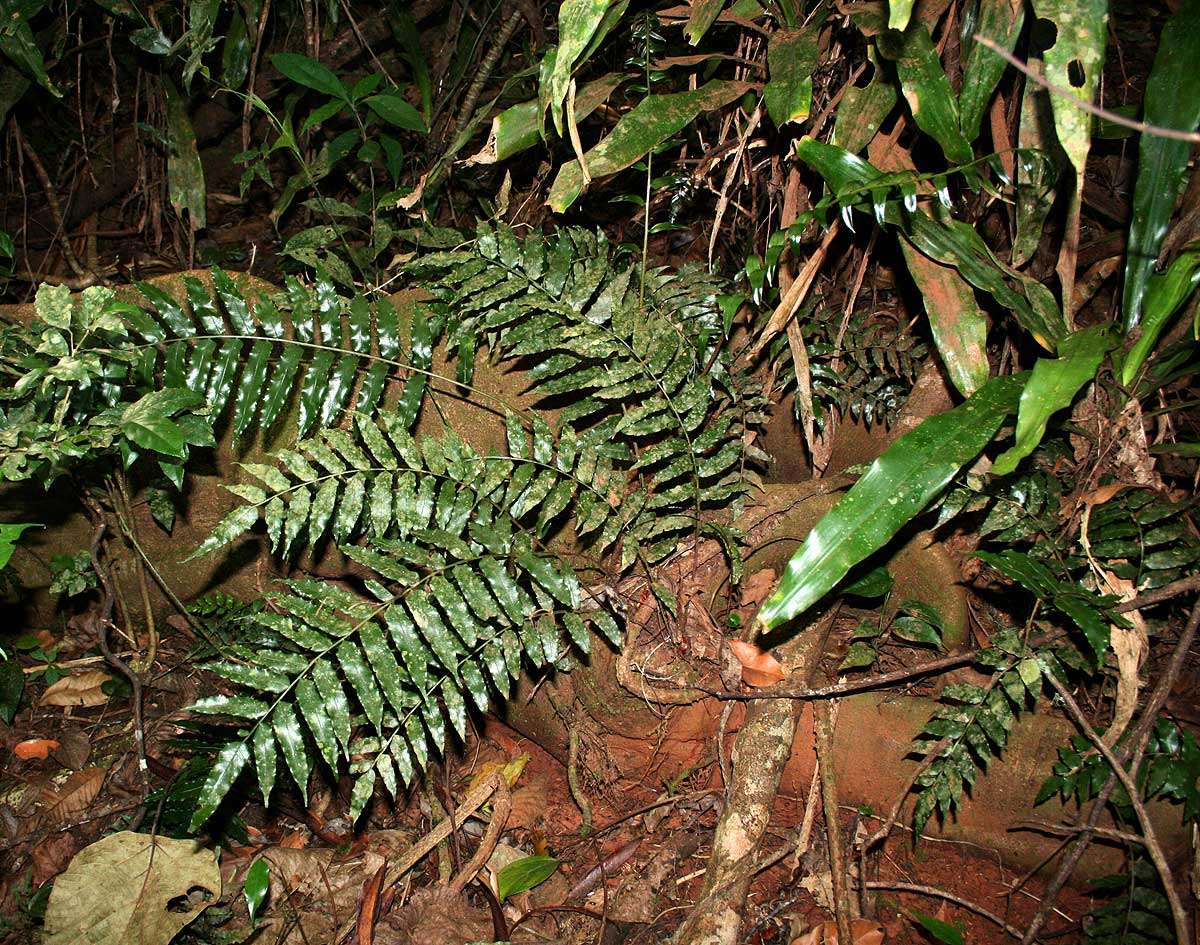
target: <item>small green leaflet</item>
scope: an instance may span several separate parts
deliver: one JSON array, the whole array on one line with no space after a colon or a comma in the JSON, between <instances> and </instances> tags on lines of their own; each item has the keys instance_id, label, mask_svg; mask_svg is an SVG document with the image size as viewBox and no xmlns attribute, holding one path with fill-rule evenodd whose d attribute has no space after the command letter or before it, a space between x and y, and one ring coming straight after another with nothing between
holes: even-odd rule
<instances>
[{"instance_id":1,"label":"small green leaflet","mask_svg":"<svg viewBox=\"0 0 1200 945\"><path fill-rule=\"evenodd\" d=\"M535 855L516 860L501 869L497 876L498 900L503 903L508 897L534 888L549 878L558 867L558 861L551 856Z\"/></svg>"},{"instance_id":2,"label":"small green leaflet","mask_svg":"<svg viewBox=\"0 0 1200 945\"><path fill-rule=\"evenodd\" d=\"M269 889L269 880L270 876L268 862L260 857L254 861L247 872L244 883L243 892L252 926L256 925L259 909L262 905Z\"/></svg>"}]
</instances>

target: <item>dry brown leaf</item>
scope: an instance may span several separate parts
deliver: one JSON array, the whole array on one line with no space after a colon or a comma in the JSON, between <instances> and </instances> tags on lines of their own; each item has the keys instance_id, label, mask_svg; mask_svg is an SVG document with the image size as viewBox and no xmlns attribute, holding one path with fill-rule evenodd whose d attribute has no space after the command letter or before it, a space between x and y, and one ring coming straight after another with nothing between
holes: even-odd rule
<instances>
[{"instance_id":1,"label":"dry brown leaf","mask_svg":"<svg viewBox=\"0 0 1200 945\"><path fill-rule=\"evenodd\" d=\"M61 734L59 738L59 747L52 750L53 758L66 768L75 771L80 770L86 765L91 753L91 747L90 740L83 732L72 729Z\"/></svg>"},{"instance_id":2,"label":"dry brown leaf","mask_svg":"<svg viewBox=\"0 0 1200 945\"><path fill-rule=\"evenodd\" d=\"M46 817L53 822L64 822L86 811L99 792L105 776L105 769L98 767L91 767L72 774L57 791L44 790L42 794Z\"/></svg>"},{"instance_id":3,"label":"dry brown leaf","mask_svg":"<svg viewBox=\"0 0 1200 945\"><path fill-rule=\"evenodd\" d=\"M741 585L739 602L741 607L757 607L770 593L778 576L773 568L762 568L744 580Z\"/></svg>"},{"instance_id":4,"label":"dry brown leaf","mask_svg":"<svg viewBox=\"0 0 1200 945\"><path fill-rule=\"evenodd\" d=\"M287 835L280 841L279 847L284 849L301 850L306 848L308 844L308 836L302 832L296 832Z\"/></svg>"},{"instance_id":5,"label":"dry brown leaf","mask_svg":"<svg viewBox=\"0 0 1200 945\"><path fill-rule=\"evenodd\" d=\"M64 677L47 688L40 701L41 706L92 707L106 703L109 697L102 689L103 684L112 678L109 674L101 670L88 670Z\"/></svg>"},{"instance_id":6,"label":"dry brown leaf","mask_svg":"<svg viewBox=\"0 0 1200 945\"><path fill-rule=\"evenodd\" d=\"M59 742L52 739L27 739L15 745L13 749L13 754L23 760L45 760L51 752L59 747Z\"/></svg>"},{"instance_id":7,"label":"dry brown leaf","mask_svg":"<svg viewBox=\"0 0 1200 945\"><path fill-rule=\"evenodd\" d=\"M32 870L31 887L36 889L63 872L78 851L78 844L73 834L69 832L60 832L46 837L30 851Z\"/></svg>"},{"instance_id":8,"label":"dry brown leaf","mask_svg":"<svg viewBox=\"0 0 1200 945\"><path fill-rule=\"evenodd\" d=\"M852 945L882 945L886 933L882 925L869 919L855 918L850 923ZM836 921L826 921L792 940L791 945L838 945L838 935Z\"/></svg>"},{"instance_id":9,"label":"dry brown leaf","mask_svg":"<svg viewBox=\"0 0 1200 945\"><path fill-rule=\"evenodd\" d=\"M1114 625L1110 627L1111 647L1116 659L1118 670L1118 681L1113 719L1104 736L1104 742L1110 746L1114 745L1124 731L1132 717L1137 704L1140 683L1138 674L1149 648L1147 628L1141 614L1135 610L1125 615L1132 625L1128 630ZM1136 589L1131 582L1105 570L1100 572L1109 593L1117 595L1124 601L1132 600L1136 595Z\"/></svg>"},{"instance_id":10,"label":"dry brown leaf","mask_svg":"<svg viewBox=\"0 0 1200 945\"><path fill-rule=\"evenodd\" d=\"M730 639L729 646L742 667L742 679L748 685L759 688L769 686L783 679L785 675L783 668L775 657L751 643Z\"/></svg>"}]
</instances>

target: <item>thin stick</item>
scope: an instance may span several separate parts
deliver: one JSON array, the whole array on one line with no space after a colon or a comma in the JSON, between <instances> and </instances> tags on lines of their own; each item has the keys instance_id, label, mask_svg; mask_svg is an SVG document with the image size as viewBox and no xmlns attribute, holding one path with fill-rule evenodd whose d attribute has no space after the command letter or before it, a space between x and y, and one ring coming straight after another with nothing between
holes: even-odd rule
<instances>
[{"instance_id":1,"label":"thin stick","mask_svg":"<svg viewBox=\"0 0 1200 945\"><path fill-rule=\"evenodd\" d=\"M1149 607L1163 602L1194 590L1200 590L1200 574L1179 579L1154 590L1148 591L1130 600L1117 605L1111 609L1117 613L1124 613Z\"/></svg>"},{"instance_id":2,"label":"thin stick","mask_svg":"<svg viewBox=\"0 0 1200 945\"><path fill-rule=\"evenodd\" d=\"M850 922L852 917L852 908L848 886L847 865L838 813L837 786L833 763L833 707L827 700L814 705L816 737L815 742L822 787L823 808L826 827L828 853L834 897L835 917L839 942L851 942Z\"/></svg>"},{"instance_id":3,"label":"thin stick","mask_svg":"<svg viewBox=\"0 0 1200 945\"><path fill-rule=\"evenodd\" d=\"M1096 105L1081 98L1068 89L1050 82L1039 75L1027 65L992 40L980 34L974 34L973 39L993 52L1046 90L1070 102L1085 112L1139 132L1165 138L1193 143L1200 143L1200 133L1179 130L1138 121Z\"/></svg>"},{"instance_id":4,"label":"thin stick","mask_svg":"<svg viewBox=\"0 0 1200 945\"><path fill-rule=\"evenodd\" d=\"M1143 802L1140 789L1122 763L1116 758L1111 749L1091 725L1077 703L1063 684L1053 673L1046 673L1045 677L1054 689L1079 728L1098 750L1126 790L1143 833L1145 848L1160 876L1170 907L1178 941L1187 942L1187 918L1175 888L1171 871Z\"/></svg>"},{"instance_id":5,"label":"thin stick","mask_svg":"<svg viewBox=\"0 0 1200 945\"><path fill-rule=\"evenodd\" d=\"M71 246L60 205L55 190L47 172L39 157L27 140L15 121L12 127L18 144L30 162L40 182L47 200L48 206L59 232L64 257L73 272L81 279L91 278L94 285L98 278L80 263Z\"/></svg>"},{"instance_id":6,"label":"thin stick","mask_svg":"<svg viewBox=\"0 0 1200 945\"><path fill-rule=\"evenodd\" d=\"M940 898L960 906L985 918L1002 928L1009 935L1020 940L1023 933L1018 929L1004 921L1004 919L979 905L949 892L933 887L918 884L878 881L869 881L864 884L866 888L906 892Z\"/></svg>"}]
</instances>

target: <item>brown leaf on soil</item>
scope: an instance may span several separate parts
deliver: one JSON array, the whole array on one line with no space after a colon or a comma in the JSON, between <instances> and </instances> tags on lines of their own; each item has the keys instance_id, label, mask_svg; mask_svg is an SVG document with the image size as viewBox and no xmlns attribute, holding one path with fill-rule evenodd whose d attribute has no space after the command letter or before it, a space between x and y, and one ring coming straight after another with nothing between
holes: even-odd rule
<instances>
[{"instance_id":1,"label":"brown leaf on soil","mask_svg":"<svg viewBox=\"0 0 1200 945\"><path fill-rule=\"evenodd\" d=\"M57 791L43 790L42 795L46 817L53 822L61 823L86 811L97 795L105 777L105 769L98 767L92 767L73 773Z\"/></svg>"},{"instance_id":2,"label":"brown leaf on soil","mask_svg":"<svg viewBox=\"0 0 1200 945\"><path fill-rule=\"evenodd\" d=\"M773 568L763 568L746 578L741 584L739 602L741 607L757 607L770 593L778 576Z\"/></svg>"},{"instance_id":3,"label":"brown leaf on soil","mask_svg":"<svg viewBox=\"0 0 1200 945\"><path fill-rule=\"evenodd\" d=\"M857 918L850 921L852 945L882 945L885 933L883 926L876 922L867 919ZM837 927L835 921L828 921L813 928L792 940L791 945L838 945Z\"/></svg>"},{"instance_id":4,"label":"brown leaf on soil","mask_svg":"<svg viewBox=\"0 0 1200 945\"><path fill-rule=\"evenodd\" d=\"M72 729L62 733L59 737L60 746L52 750L53 757L66 768L76 771L81 769L86 765L91 753L91 743L87 736L80 731Z\"/></svg>"},{"instance_id":5,"label":"brown leaf on soil","mask_svg":"<svg viewBox=\"0 0 1200 945\"><path fill-rule=\"evenodd\" d=\"M32 869L31 886L35 890L64 871L78 851L78 844L73 834L66 831L46 837L30 851Z\"/></svg>"},{"instance_id":6,"label":"brown leaf on soil","mask_svg":"<svg viewBox=\"0 0 1200 945\"><path fill-rule=\"evenodd\" d=\"M781 665L775 657L751 643L737 640L729 640L729 647L741 664L743 681L748 685L759 688L769 686L783 679L785 674Z\"/></svg>"},{"instance_id":7,"label":"brown leaf on soil","mask_svg":"<svg viewBox=\"0 0 1200 945\"><path fill-rule=\"evenodd\" d=\"M64 677L47 688L40 701L41 706L92 707L105 704L109 697L102 689L103 684L112 678L109 674L100 670L88 670Z\"/></svg>"},{"instance_id":8,"label":"brown leaf on soil","mask_svg":"<svg viewBox=\"0 0 1200 945\"><path fill-rule=\"evenodd\" d=\"M52 739L42 739L38 738L25 740L13 746L13 754L23 760L45 760L51 752L58 748L60 743Z\"/></svg>"}]
</instances>

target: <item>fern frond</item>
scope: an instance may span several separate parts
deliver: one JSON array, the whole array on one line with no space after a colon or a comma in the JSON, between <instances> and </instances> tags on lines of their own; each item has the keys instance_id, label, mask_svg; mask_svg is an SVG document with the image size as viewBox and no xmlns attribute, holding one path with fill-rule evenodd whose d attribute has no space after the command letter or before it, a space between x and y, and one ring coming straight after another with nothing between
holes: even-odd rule
<instances>
[{"instance_id":1,"label":"fern frond","mask_svg":"<svg viewBox=\"0 0 1200 945\"><path fill-rule=\"evenodd\" d=\"M604 234L565 228L549 238L537 234L519 241L511 229L482 227L470 251L428 254L409 266L435 298L429 307L446 319L450 347L473 352L476 339L487 339L499 354L529 366L530 389L561 408L560 422L628 472L631 485L627 506L638 510L623 523L621 565L626 568L641 554L652 564L673 551L682 536L696 527L702 509L727 505L743 488L742 416L736 408L740 391L727 366L717 280L698 269L648 271L642 287L637 266L613 257Z\"/></svg>"},{"instance_id":2,"label":"fern frond","mask_svg":"<svg viewBox=\"0 0 1200 945\"><path fill-rule=\"evenodd\" d=\"M356 413L353 431L326 429L278 454L279 466L249 463L242 466L256 481L226 487L245 501L226 515L193 555L204 555L229 543L262 517L275 552L285 556L330 537L339 544L365 535L375 541L410 542L435 554L446 536L459 534L469 521L480 530L498 516L529 527L543 539L565 518L579 538L598 534L601 548L611 541L628 516L617 500L624 481L595 447L567 428L556 441L547 423L537 418L528 435L513 415L508 416L509 455L481 455L451 430L439 438L409 434L405 415L385 409L374 416ZM371 554L359 548L352 555Z\"/></svg>"},{"instance_id":3,"label":"fern frond","mask_svg":"<svg viewBox=\"0 0 1200 945\"><path fill-rule=\"evenodd\" d=\"M142 340L137 369L144 378L161 377L162 386L188 388L205 396L214 425L227 414L235 435L272 428L298 392L297 436L303 437L316 428L335 422L351 410L373 410L383 403L387 379L407 373L407 382L398 402L413 422L432 361L431 330L423 315L416 311L406 326L394 306L383 296L370 303L361 295L347 300L324 278L310 289L290 277L281 296L249 303L228 274L214 268L212 293L196 278L184 277L188 308L159 288L143 282L138 287L154 311L135 309L124 313L129 326Z\"/></svg>"},{"instance_id":4,"label":"fern frond","mask_svg":"<svg viewBox=\"0 0 1200 945\"><path fill-rule=\"evenodd\" d=\"M1048 671L1042 660L1054 660L1049 654L1031 655L1014 633L1004 632L996 635L995 647L982 653L979 660L994 667L993 676L986 685L952 684L942 689L941 700L948 704L936 712L913 743L913 753L923 757L927 765L915 782L918 792L913 814L913 827L918 836L934 812L944 818L951 815L960 802L964 789L974 785L978 770L1004 751L1017 714L1036 702L1041 690L1042 673Z\"/></svg>"},{"instance_id":5,"label":"fern frond","mask_svg":"<svg viewBox=\"0 0 1200 945\"><path fill-rule=\"evenodd\" d=\"M464 738L469 707L484 711L493 696L507 697L524 661L536 669L558 664L568 652L564 637L586 654L590 628L612 638L617 627L610 614L581 608L581 589L573 570L556 556L535 552L531 536L479 496L468 520L458 512L458 493L452 490L431 500L429 526L412 531L422 542L386 538L369 547L344 549L379 576L366 582L369 599L312 579L285 582L283 591L269 598L269 608L250 617L261 631L255 642L209 668L232 684L234 691L199 701L192 710L240 720L244 727L221 751L202 792L192 826L204 823L224 798L241 772L253 763L265 802L275 786L278 756L304 792L314 764L322 763L335 771L343 761L357 777L350 813L357 818L379 779L393 795L448 744L452 732Z\"/></svg>"}]
</instances>

